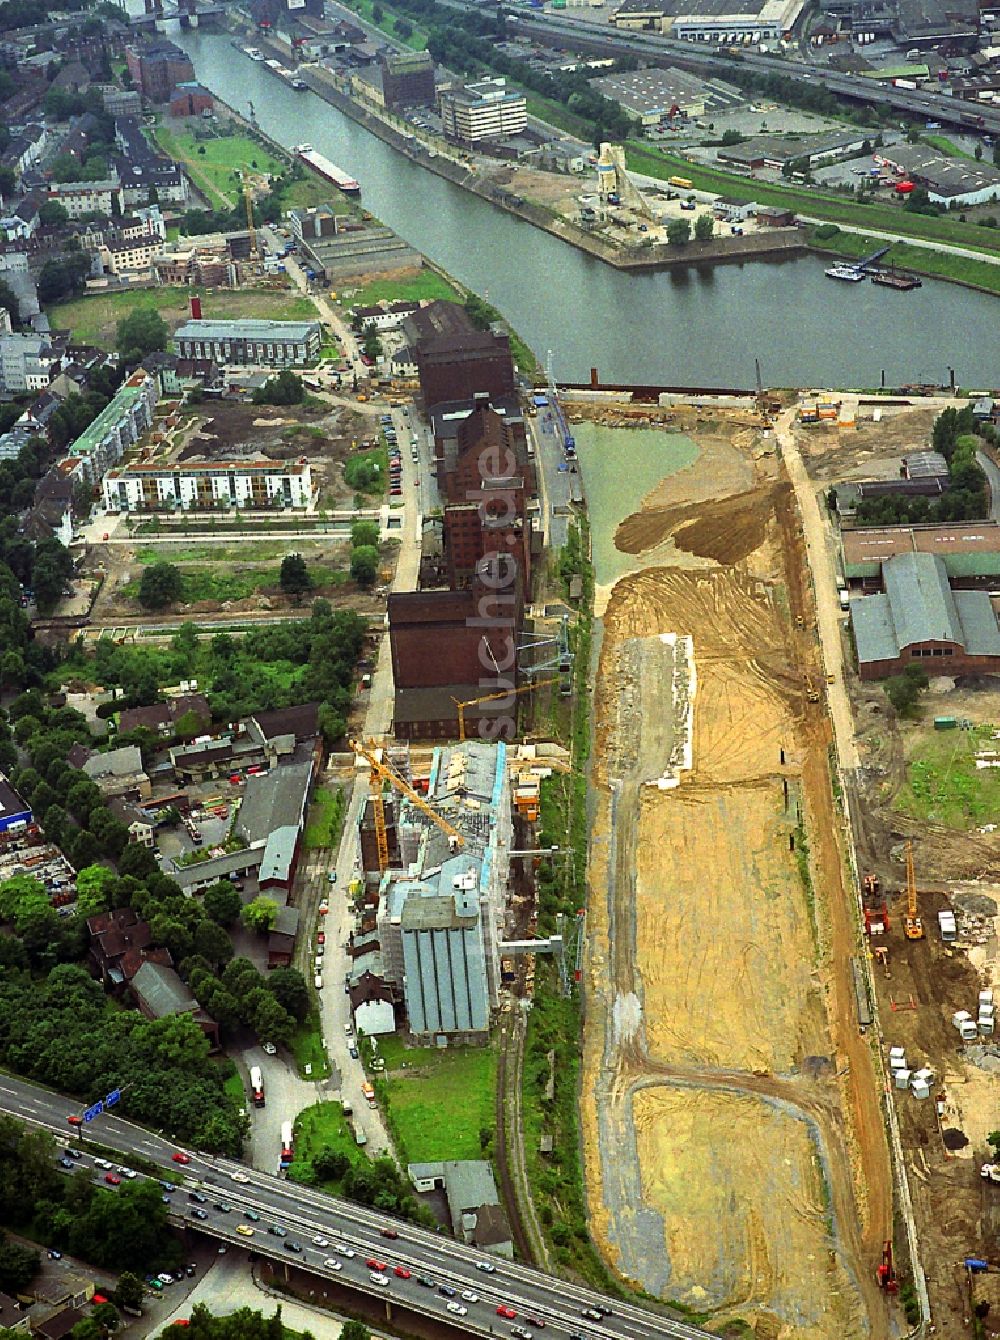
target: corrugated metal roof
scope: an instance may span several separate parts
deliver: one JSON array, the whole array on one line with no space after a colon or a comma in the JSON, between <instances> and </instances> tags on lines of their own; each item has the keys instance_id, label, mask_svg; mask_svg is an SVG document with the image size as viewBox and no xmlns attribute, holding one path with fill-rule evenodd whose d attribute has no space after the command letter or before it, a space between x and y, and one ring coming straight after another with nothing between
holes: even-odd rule
<instances>
[{"instance_id":1,"label":"corrugated metal roof","mask_svg":"<svg viewBox=\"0 0 1000 1340\"><path fill-rule=\"evenodd\" d=\"M899 648L930 641L962 643L961 626L943 561L932 555L912 553L895 557L883 565L883 579Z\"/></svg>"},{"instance_id":2,"label":"corrugated metal roof","mask_svg":"<svg viewBox=\"0 0 1000 1340\"><path fill-rule=\"evenodd\" d=\"M286 880L290 877L299 830L297 825L287 825L275 829L268 835L258 877L261 882L271 879Z\"/></svg>"},{"instance_id":3,"label":"corrugated metal roof","mask_svg":"<svg viewBox=\"0 0 1000 1340\"><path fill-rule=\"evenodd\" d=\"M859 663L863 665L876 662L895 660L899 654L899 647L891 615L888 597L882 594L859 598L851 602L851 619Z\"/></svg>"},{"instance_id":4,"label":"corrugated metal roof","mask_svg":"<svg viewBox=\"0 0 1000 1340\"><path fill-rule=\"evenodd\" d=\"M954 598L960 619L965 649L969 655L982 656L1000 656L1000 628L994 608L988 594L981 591L955 591Z\"/></svg>"}]
</instances>

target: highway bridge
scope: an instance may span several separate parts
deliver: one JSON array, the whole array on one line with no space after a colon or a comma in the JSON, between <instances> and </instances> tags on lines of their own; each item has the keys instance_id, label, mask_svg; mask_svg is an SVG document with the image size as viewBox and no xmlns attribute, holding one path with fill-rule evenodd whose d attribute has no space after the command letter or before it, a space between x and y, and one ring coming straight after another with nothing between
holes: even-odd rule
<instances>
[{"instance_id":1,"label":"highway bridge","mask_svg":"<svg viewBox=\"0 0 1000 1340\"><path fill-rule=\"evenodd\" d=\"M504 8L508 25L542 42L609 55L633 54L652 62L669 63L725 79L741 70L766 75L777 75L806 87L820 86L843 99L869 105L888 105L908 119L937 121L973 133L1000 134L1000 109L962 100L940 93L903 89L898 86L760 52L751 47L741 48L733 55L708 47L651 33L620 32L613 28L515 8ZM482 9L470 0L443 0L460 9Z\"/></svg>"},{"instance_id":2,"label":"highway bridge","mask_svg":"<svg viewBox=\"0 0 1000 1340\"><path fill-rule=\"evenodd\" d=\"M73 1128L67 1119L78 1114L79 1104L20 1080L0 1075L0 1109L46 1130L85 1153L76 1166L93 1169L93 1142L106 1150L157 1165L176 1188L169 1196L172 1223L315 1276L317 1283L350 1289L380 1300L403 1330L402 1311L479 1335L507 1337L513 1324L533 1331L532 1318L560 1337L573 1336L585 1340L704 1340L707 1333L668 1314L608 1298L590 1289L470 1247L378 1212L232 1161L179 1149L158 1135L105 1112L85 1127ZM501 1304L514 1310L518 1317L502 1319L496 1311ZM463 1317L447 1311L452 1300L468 1309ZM388 1269L374 1273L366 1263L372 1257ZM388 1277L389 1284L374 1283L372 1273ZM189 1158L183 1165L172 1159L178 1151ZM396 1266L411 1273L408 1279L395 1274ZM252 1237L238 1233L238 1226L252 1229ZM383 1230L394 1230L399 1236L390 1240ZM440 1290L455 1290L453 1299ZM475 1293L476 1302L461 1296Z\"/></svg>"}]
</instances>

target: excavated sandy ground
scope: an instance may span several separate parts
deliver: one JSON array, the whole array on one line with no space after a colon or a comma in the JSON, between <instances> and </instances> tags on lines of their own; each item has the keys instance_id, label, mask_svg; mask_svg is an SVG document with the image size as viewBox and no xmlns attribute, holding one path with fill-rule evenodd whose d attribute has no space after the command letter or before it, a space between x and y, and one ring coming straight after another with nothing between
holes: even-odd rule
<instances>
[{"instance_id":1,"label":"excavated sandy ground","mask_svg":"<svg viewBox=\"0 0 1000 1340\"><path fill-rule=\"evenodd\" d=\"M645 1201L663 1217L668 1256L681 1279L717 1281L715 1292L692 1283L678 1299L699 1311L724 1301L764 1307L799 1340L823 1340L834 1334L845 1337L863 1334L866 1330L857 1295L830 1251L823 1173L816 1138L807 1123L753 1096L647 1088L634 1096L634 1119ZM804 1274L812 1279L814 1288L802 1289Z\"/></svg>"},{"instance_id":2,"label":"excavated sandy ground","mask_svg":"<svg viewBox=\"0 0 1000 1340\"><path fill-rule=\"evenodd\" d=\"M704 500L709 473L697 466L674 475L618 528L617 544L658 564L620 579L607 606L597 683L584 1072L585 1159L594 1238L623 1276L662 1296L752 1323L760 1335L832 1340L887 1333L887 1313L872 1280L874 1243L890 1231L891 1191L871 1067L840 980L826 980L831 953L842 964L847 943L841 914L827 928L825 898L844 898L826 772L825 718L806 690L815 677L815 646L804 630L801 570L784 563L782 547L795 542L786 484L762 480L751 489L749 454L737 470L715 440L714 454L728 465L718 502ZM651 702L648 682L623 684L626 645L665 632L693 635L697 673L693 769L672 792L642 786L657 768L645 749L631 763L609 738L640 691L643 720L671 712L669 681ZM790 845L801 813L814 852L808 892ZM704 560L698 568L669 566L662 554L665 541Z\"/></svg>"}]
</instances>

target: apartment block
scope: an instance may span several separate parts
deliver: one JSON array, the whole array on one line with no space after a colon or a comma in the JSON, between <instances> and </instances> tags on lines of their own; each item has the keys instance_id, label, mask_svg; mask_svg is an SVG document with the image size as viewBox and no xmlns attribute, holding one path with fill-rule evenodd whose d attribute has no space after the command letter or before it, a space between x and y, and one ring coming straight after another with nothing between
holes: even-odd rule
<instances>
[{"instance_id":1,"label":"apartment block","mask_svg":"<svg viewBox=\"0 0 1000 1340\"><path fill-rule=\"evenodd\" d=\"M125 199L120 180L116 177L101 181L65 183L50 182L48 189L48 198L62 205L72 219L83 215L96 213L111 217L116 207L119 213L124 211Z\"/></svg>"},{"instance_id":2,"label":"apartment block","mask_svg":"<svg viewBox=\"0 0 1000 1340\"><path fill-rule=\"evenodd\" d=\"M110 512L171 510L278 509L305 509L314 499L309 462L303 458L295 462L278 462L265 459L182 463L135 462L108 472L103 482L104 504Z\"/></svg>"},{"instance_id":3,"label":"apartment block","mask_svg":"<svg viewBox=\"0 0 1000 1340\"><path fill-rule=\"evenodd\" d=\"M157 397L157 380L141 368L128 379L101 413L71 445L68 455L80 461L80 473L90 484L98 484L109 469L122 459L127 449L135 444L152 423Z\"/></svg>"},{"instance_id":4,"label":"apartment block","mask_svg":"<svg viewBox=\"0 0 1000 1340\"><path fill-rule=\"evenodd\" d=\"M46 336L29 334L6 333L0 336L0 390L12 393L43 390L51 381L57 356Z\"/></svg>"}]
</instances>

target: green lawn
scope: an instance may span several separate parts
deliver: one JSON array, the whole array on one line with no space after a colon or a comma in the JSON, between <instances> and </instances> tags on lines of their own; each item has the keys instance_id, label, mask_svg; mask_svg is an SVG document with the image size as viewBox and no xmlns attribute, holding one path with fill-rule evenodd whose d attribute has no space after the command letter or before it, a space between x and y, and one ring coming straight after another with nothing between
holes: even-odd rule
<instances>
[{"instance_id":1,"label":"green lawn","mask_svg":"<svg viewBox=\"0 0 1000 1340\"><path fill-rule=\"evenodd\" d=\"M976 755L997 751L998 743L992 738L994 727L986 725L970 730L935 732L929 725L921 728L908 749L907 781L894 798L894 808L919 820L936 822L956 829L967 829L996 821L1000 811L1000 768L975 768Z\"/></svg>"},{"instance_id":2,"label":"green lawn","mask_svg":"<svg viewBox=\"0 0 1000 1340\"><path fill-rule=\"evenodd\" d=\"M495 1047L406 1048L397 1037L379 1038L378 1048L387 1068L383 1080L387 1092L394 1133L401 1144L404 1161L427 1161L483 1158L480 1131L494 1132L497 1053Z\"/></svg>"},{"instance_id":3,"label":"green lawn","mask_svg":"<svg viewBox=\"0 0 1000 1340\"><path fill-rule=\"evenodd\" d=\"M190 131L172 131L160 126L155 130L155 137L162 150L170 157L183 163L195 184L216 208L232 208L239 198L241 183L234 174L242 168L253 174L265 173L272 177L280 175L286 165L248 137L237 135L200 139Z\"/></svg>"},{"instance_id":4,"label":"green lawn","mask_svg":"<svg viewBox=\"0 0 1000 1340\"><path fill-rule=\"evenodd\" d=\"M317 1009L313 1009L304 1021L298 1025L291 1039L290 1048L294 1056L300 1075L311 1080L320 1080L329 1076L329 1062L323 1041L321 1025ZM311 1066L310 1074L306 1073L306 1065Z\"/></svg>"},{"instance_id":5,"label":"green lawn","mask_svg":"<svg viewBox=\"0 0 1000 1340\"><path fill-rule=\"evenodd\" d=\"M799 186L755 181L751 184L753 197L759 204L790 207L800 213L837 223L937 241L991 253L995 251L995 245L980 227L948 217L917 214L882 202L863 204L853 199ZM633 171L664 180L677 174L691 181L694 188L745 198L751 185L745 176L694 163L682 156L632 143L627 150L627 165Z\"/></svg>"},{"instance_id":6,"label":"green lawn","mask_svg":"<svg viewBox=\"0 0 1000 1340\"><path fill-rule=\"evenodd\" d=\"M309 169L305 169L305 175L300 179L291 182L281 191L281 205L284 212L293 208L307 208L323 204L329 205L335 214L349 214L356 208L351 201L316 173Z\"/></svg>"},{"instance_id":7,"label":"green lawn","mask_svg":"<svg viewBox=\"0 0 1000 1340\"><path fill-rule=\"evenodd\" d=\"M344 815L345 804L342 790L338 787L331 788L321 787L314 794L308 809L304 839L305 850L324 848L335 848L339 841Z\"/></svg>"},{"instance_id":8,"label":"green lawn","mask_svg":"<svg viewBox=\"0 0 1000 1340\"><path fill-rule=\"evenodd\" d=\"M357 290L349 291L349 306L369 306L381 301L421 301L438 299L461 302L462 298L459 292L435 271L430 269L421 269L418 273L406 278L377 280Z\"/></svg>"},{"instance_id":9,"label":"green lawn","mask_svg":"<svg viewBox=\"0 0 1000 1340\"><path fill-rule=\"evenodd\" d=\"M332 1149L345 1155L353 1164L360 1165L367 1161L366 1155L356 1142L340 1102L329 1101L319 1103L300 1112L296 1118L294 1126L294 1143L296 1159L311 1160L325 1149Z\"/></svg>"},{"instance_id":10,"label":"green lawn","mask_svg":"<svg viewBox=\"0 0 1000 1340\"><path fill-rule=\"evenodd\" d=\"M376 25L373 15L374 0L348 0L346 7L362 17L368 23L378 27L387 34L395 35L394 16L385 4L381 5L383 16L381 23ZM406 16L413 27L413 33L409 38L403 39L404 44L414 50L423 51L427 43L427 33Z\"/></svg>"},{"instance_id":11,"label":"green lawn","mask_svg":"<svg viewBox=\"0 0 1000 1340\"><path fill-rule=\"evenodd\" d=\"M198 567L193 565L181 568L182 591L180 604L207 601L217 602L245 600L262 591L275 591L279 588L280 568L258 568L247 571L223 571L215 566ZM326 564L313 563L308 566L316 588L342 584L349 579L348 573ZM122 594L128 598L137 598L141 579L135 577L122 590Z\"/></svg>"},{"instance_id":12,"label":"green lawn","mask_svg":"<svg viewBox=\"0 0 1000 1340\"><path fill-rule=\"evenodd\" d=\"M224 1085L225 1092L238 1109L248 1107L247 1095L241 1075L237 1072L226 1078Z\"/></svg>"},{"instance_id":13,"label":"green lawn","mask_svg":"<svg viewBox=\"0 0 1000 1340\"><path fill-rule=\"evenodd\" d=\"M144 546L138 549L135 556L138 562L145 565L163 562L176 564L205 562L218 563L263 562L283 558L289 551L288 545L280 541L259 541L249 540L244 543L187 545L173 544L162 547ZM300 541L296 546L309 558L308 541Z\"/></svg>"},{"instance_id":14,"label":"green lawn","mask_svg":"<svg viewBox=\"0 0 1000 1340\"><path fill-rule=\"evenodd\" d=\"M948 157L962 158L975 161L975 155L967 152L955 144L947 135L931 134L921 136L922 140L935 148L941 153Z\"/></svg>"},{"instance_id":15,"label":"green lawn","mask_svg":"<svg viewBox=\"0 0 1000 1340\"><path fill-rule=\"evenodd\" d=\"M1000 293L1000 267L988 261L953 255L906 243L893 243L881 264L893 263L902 268L928 276L949 279L972 285L994 293ZM879 240L859 234L838 232L831 238L816 239L816 245L850 259L859 259L872 253L880 245ZM816 228L809 229L811 239L815 238Z\"/></svg>"},{"instance_id":16,"label":"green lawn","mask_svg":"<svg viewBox=\"0 0 1000 1340\"><path fill-rule=\"evenodd\" d=\"M137 308L152 306L161 314L169 329L173 329L187 318L192 290L180 286L163 287L90 295L49 308L48 313L53 329L70 329L78 342L96 345L109 350L114 347L118 322ZM250 317L284 320L316 319L316 309L310 300L290 291L212 289L202 294L205 319L234 319Z\"/></svg>"}]
</instances>

